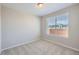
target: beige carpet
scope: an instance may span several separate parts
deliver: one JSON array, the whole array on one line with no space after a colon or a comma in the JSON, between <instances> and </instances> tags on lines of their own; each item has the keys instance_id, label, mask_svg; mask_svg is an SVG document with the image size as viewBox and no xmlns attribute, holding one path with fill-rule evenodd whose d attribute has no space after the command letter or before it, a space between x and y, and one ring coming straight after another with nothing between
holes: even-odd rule
<instances>
[{"instance_id":1,"label":"beige carpet","mask_svg":"<svg viewBox=\"0 0 79 59\"><path fill-rule=\"evenodd\" d=\"M79 54L79 52L74 51L70 49L62 47L63 46L56 45L47 41L43 40L37 40L39 41L32 42L32 43L20 46L14 48L8 49L2 52L2 55L75 55Z\"/></svg>"}]
</instances>

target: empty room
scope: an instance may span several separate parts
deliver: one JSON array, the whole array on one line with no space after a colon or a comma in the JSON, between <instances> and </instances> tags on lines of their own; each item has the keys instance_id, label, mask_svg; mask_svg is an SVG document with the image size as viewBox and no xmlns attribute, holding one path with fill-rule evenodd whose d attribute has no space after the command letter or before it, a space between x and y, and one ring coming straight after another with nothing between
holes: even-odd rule
<instances>
[{"instance_id":1,"label":"empty room","mask_svg":"<svg viewBox=\"0 0 79 59\"><path fill-rule=\"evenodd\" d=\"M0 48L0 55L79 55L79 25L78 27L79 23L79 4L77 3L1 3L0 6L0 40L1 38L0 43L1 41Z\"/></svg>"}]
</instances>

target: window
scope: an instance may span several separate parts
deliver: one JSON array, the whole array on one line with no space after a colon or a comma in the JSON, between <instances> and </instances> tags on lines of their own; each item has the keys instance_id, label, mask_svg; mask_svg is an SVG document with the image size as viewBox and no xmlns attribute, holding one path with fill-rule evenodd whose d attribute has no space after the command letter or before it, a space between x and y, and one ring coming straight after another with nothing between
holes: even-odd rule
<instances>
[{"instance_id":1,"label":"window","mask_svg":"<svg viewBox=\"0 0 79 59\"><path fill-rule=\"evenodd\" d=\"M65 13L60 15L48 17L47 20L47 33L50 35L56 35L64 37L68 37L68 19L69 21L68 13Z\"/></svg>"}]
</instances>

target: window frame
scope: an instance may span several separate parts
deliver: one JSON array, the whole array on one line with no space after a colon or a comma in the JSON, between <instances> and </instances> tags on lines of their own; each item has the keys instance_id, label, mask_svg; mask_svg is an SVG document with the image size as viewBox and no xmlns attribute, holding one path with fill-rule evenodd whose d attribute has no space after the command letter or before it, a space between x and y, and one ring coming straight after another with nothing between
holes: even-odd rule
<instances>
[{"instance_id":1,"label":"window frame","mask_svg":"<svg viewBox=\"0 0 79 59\"><path fill-rule=\"evenodd\" d=\"M48 36L52 36L63 37L62 35L53 34L49 34L48 31L49 30L48 27L48 21L50 17L55 17L63 15L66 15L68 19L68 25L67 23L68 31L68 35L67 39L69 36L69 18L70 20L69 15L70 17L69 12L64 12L66 13L57 14L59 15L48 16L46 19L46 33ZM55 29L56 29L56 28L55 27ZM64 36L64 38L65 38L65 37Z\"/></svg>"}]
</instances>

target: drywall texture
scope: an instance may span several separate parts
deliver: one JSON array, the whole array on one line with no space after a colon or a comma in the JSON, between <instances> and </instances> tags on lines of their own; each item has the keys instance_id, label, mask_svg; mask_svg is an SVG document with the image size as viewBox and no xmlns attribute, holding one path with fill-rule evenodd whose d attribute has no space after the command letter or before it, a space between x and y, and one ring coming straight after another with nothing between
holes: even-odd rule
<instances>
[{"instance_id":1,"label":"drywall texture","mask_svg":"<svg viewBox=\"0 0 79 59\"><path fill-rule=\"evenodd\" d=\"M68 46L76 49L79 50L79 25L78 27L79 23L79 4L78 4L71 6L58 11L47 15L43 16L41 22L41 35L43 39L51 40L52 41L61 43ZM55 36L51 35L53 36L47 35L46 30L46 24L47 26L46 22L46 18L50 16L53 16L58 15L64 13L67 12L69 13L69 37L67 38L56 36Z\"/></svg>"},{"instance_id":2,"label":"drywall texture","mask_svg":"<svg viewBox=\"0 0 79 59\"><path fill-rule=\"evenodd\" d=\"M39 39L40 33L40 22L39 17L35 16L30 14L22 13L18 11L5 6L2 6L2 49L5 49L11 47L16 46L20 44L27 43L31 42L31 41Z\"/></svg>"}]
</instances>

